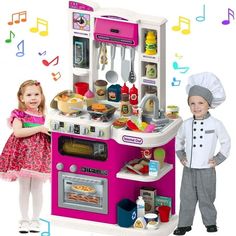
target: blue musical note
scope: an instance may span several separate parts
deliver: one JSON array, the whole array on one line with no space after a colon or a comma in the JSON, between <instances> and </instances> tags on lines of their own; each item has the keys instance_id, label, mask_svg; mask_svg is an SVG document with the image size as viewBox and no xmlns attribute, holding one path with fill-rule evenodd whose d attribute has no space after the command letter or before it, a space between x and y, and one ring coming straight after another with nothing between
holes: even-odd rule
<instances>
[{"instance_id":1,"label":"blue musical note","mask_svg":"<svg viewBox=\"0 0 236 236\"><path fill-rule=\"evenodd\" d=\"M179 72L183 74L187 72L189 72L187 71L191 68L187 67L179 67L178 63L175 61L173 63L173 68L176 70L183 70Z\"/></svg>"},{"instance_id":2,"label":"blue musical note","mask_svg":"<svg viewBox=\"0 0 236 236\"><path fill-rule=\"evenodd\" d=\"M174 76L173 79L173 80L171 84L173 86L179 86L181 82L181 80L177 80Z\"/></svg>"},{"instance_id":3,"label":"blue musical note","mask_svg":"<svg viewBox=\"0 0 236 236\"><path fill-rule=\"evenodd\" d=\"M196 21L201 22L205 21L205 3L203 6L203 15L198 16L196 17Z\"/></svg>"},{"instance_id":4,"label":"blue musical note","mask_svg":"<svg viewBox=\"0 0 236 236\"><path fill-rule=\"evenodd\" d=\"M40 220L47 223L48 227L47 231L42 232L41 235L42 236L50 236L51 235L50 232L50 222L41 218L40 219Z\"/></svg>"},{"instance_id":5,"label":"blue musical note","mask_svg":"<svg viewBox=\"0 0 236 236\"><path fill-rule=\"evenodd\" d=\"M21 49L22 50L18 52L17 51L16 56L20 57L24 56L24 40L22 40L17 46L18 50L20 50L20 46L22 47Z\"/></svg>"}]
</instances>

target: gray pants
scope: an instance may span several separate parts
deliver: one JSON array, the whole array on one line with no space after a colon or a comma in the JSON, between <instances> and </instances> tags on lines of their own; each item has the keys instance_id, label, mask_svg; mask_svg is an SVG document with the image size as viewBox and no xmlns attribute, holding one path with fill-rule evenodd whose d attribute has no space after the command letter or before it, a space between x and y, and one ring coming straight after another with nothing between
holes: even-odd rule
<instances>
[{"instance_id":1,"label":"gray pants","mask_svg":"<svg viewBox=\"0 0 236 236\"><path fill-rule=\"evenodd\" d=\"M199 169L193 169L184 167L182 180L180 194L180 207L178 227L182 227L191 226L193 222L194 215L197 202L199 202L199 207L202 217L203 224L206 226L211 225L216 225L217 212L214 205L214 202L216 194L216 175L215 168Z\"/></svg>"}]
</instances>

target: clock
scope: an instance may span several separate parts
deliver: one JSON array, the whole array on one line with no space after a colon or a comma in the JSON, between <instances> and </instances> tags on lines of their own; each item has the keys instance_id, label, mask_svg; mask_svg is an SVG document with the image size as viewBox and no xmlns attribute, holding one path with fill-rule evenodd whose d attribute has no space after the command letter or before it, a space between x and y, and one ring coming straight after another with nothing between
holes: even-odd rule
<instances>
[{"instance_id":1,"label":"clock","mask_svg":"<svg viewBox=\"0 0 236 236\"><path fill-rule=\"evenodd\" d=\"M74 12L73 12L73 29L77 30L90 31L90 16L91 15L82 13Z\"/></svg>"}]
</instances>

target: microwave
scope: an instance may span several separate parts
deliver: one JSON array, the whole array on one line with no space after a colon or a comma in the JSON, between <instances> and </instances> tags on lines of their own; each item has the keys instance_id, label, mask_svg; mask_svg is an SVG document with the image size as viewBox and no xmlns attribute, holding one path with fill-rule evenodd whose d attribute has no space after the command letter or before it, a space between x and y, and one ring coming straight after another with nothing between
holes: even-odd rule
<instances>
[{"instance_id":1,"label":"microwave","mask_svg":"<svg viewBox=\"0 0 236 236\"><path fill-rule=\"evenodd\" d=\"M58 150L61 155L71 156L77 158L84 158L92 160L102 161L106 161L108 157L108 151L107 144L103 142L96 141L90 140L86 140L78 138L65 136L60 136L58 140Z\"/></svg>"}]
</instances>

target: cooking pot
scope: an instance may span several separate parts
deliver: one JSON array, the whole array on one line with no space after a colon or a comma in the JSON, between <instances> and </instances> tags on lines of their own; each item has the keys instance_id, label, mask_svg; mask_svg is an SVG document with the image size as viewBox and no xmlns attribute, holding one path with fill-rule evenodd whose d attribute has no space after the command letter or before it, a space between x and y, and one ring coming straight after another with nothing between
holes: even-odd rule
<instances>
[{"instance_id":1,"label":"cooking pot","mask_svg":"<svg viewBox=\"0 0 236 236\"><path fill-rule=\"evenodd\" d=\"M80 95L72 92L71 90L66 90L62 92L61 92L55 96L50 105L51 107L52 108L57 109L63 113L64 114L71 114L76 113L80 110L82 110L84 105L83 96Z\"/></svg>"}]
</instances>

